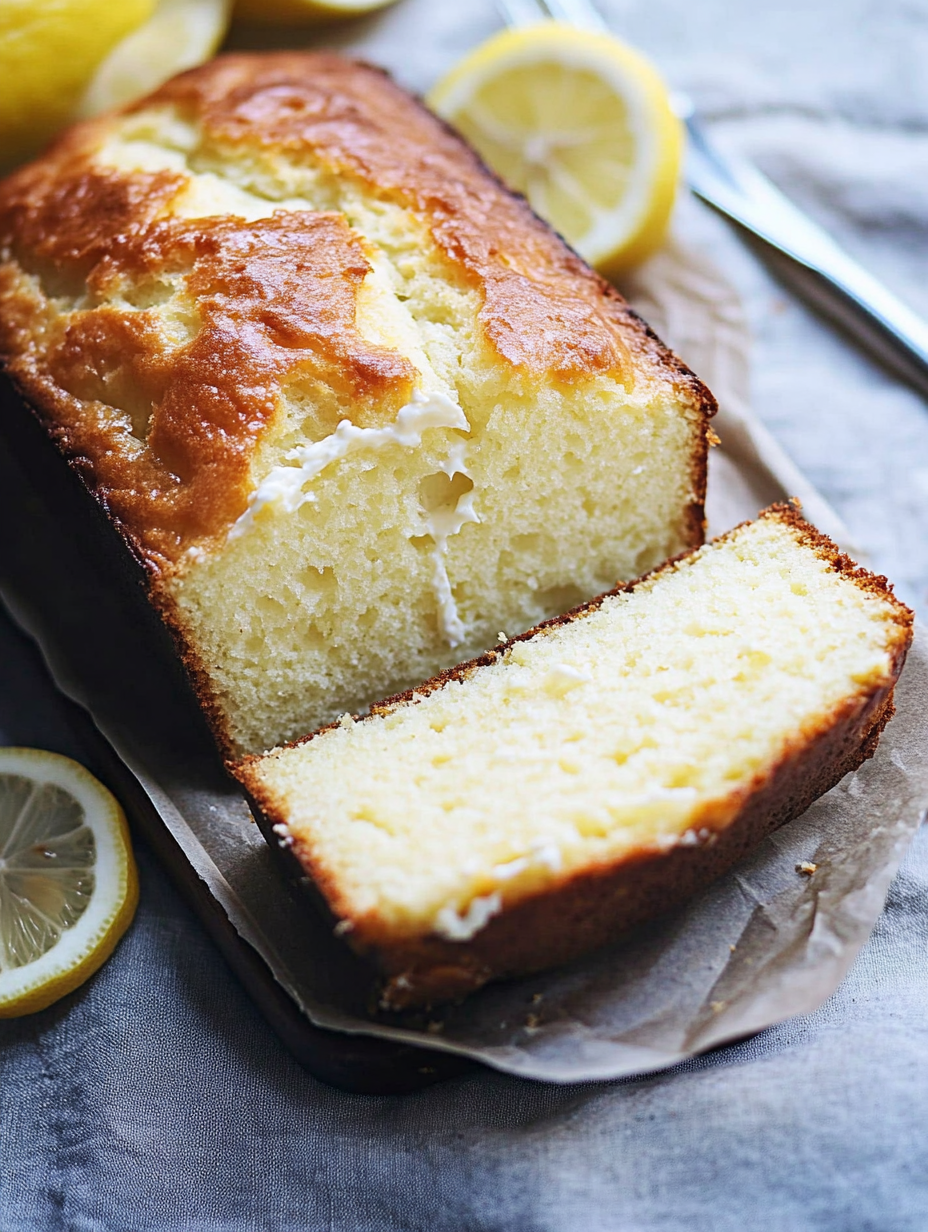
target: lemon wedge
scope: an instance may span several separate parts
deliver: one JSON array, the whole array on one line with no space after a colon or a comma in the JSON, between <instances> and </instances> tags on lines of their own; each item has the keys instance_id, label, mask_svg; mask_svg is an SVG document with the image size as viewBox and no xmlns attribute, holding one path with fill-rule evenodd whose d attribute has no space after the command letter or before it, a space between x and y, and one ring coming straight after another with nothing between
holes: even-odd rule
<instances>
[{"instance_id":1,"label":"lemon wedge","mask_svg":"<svg viewBox=\"0 0 928 1232\"><path fill-rule=\"evenodd\" d=\"M128 103L149 93L175 74L203 63L215 53L225 35L230 19L232 0L159 0L148 21L119 43L99 67L78 106L79 115L88 117Z\"/></svg>"},{"instance_id":2,"label":"lemon wedge","mask_svg":"<svg viewBox=\"0 0 928 1232\"><path fill-rule=\"evenodd\" d=\"M473 51L436 85L428 97L429 106L458 129L509 186L525 195L532 206L587 260L608 276L635 265L657 250L665 236L679 179L683 146L682 127L671 106L667 89L657 71L637 52L612 36L582 31L563 23L551 21L501 32Z\"/></svg>"},{"instance_id":3,"label":"lemon wedge","mask_svg":"<svg viewBox=\"0 0 928 1232\"><path fill-rule=\"evenodd\" d=\"M0 748L0 1017L15 1017L42 1009L78 987L106 960L132 920L138 900L138 880L125 818L117 801L85 768L68 758L38 749Z\"/></svg>"},{"instance_id":4,"label":"lemon wedge","mask_svg":"<svg viewBox=\"0 0 928 1232\"><path fill-rule=\"evenodd\" d=\"M0 13L0 167L6 168L36 152L66 121L97 66L124 37L149 18L155 6L153 0L1 0Z\"/></svg>"},{"instance_id":5,"label":"lemon wedge","mask_svg":"<svg viewBox=\"0 0 928 1232\"><path fill-rule=\"evenodd\" d=\"M391 4L396 0L236 0L234 14L237 19L262 24L311 24L363 15Z\"/></svg>"}]
</instances>

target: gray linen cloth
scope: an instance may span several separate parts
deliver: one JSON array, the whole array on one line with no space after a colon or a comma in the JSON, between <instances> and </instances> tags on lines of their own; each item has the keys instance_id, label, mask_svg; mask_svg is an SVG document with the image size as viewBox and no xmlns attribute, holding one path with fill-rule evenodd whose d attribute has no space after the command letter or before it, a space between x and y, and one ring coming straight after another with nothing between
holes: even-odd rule
<instances>
[{"instance_id":1,"label":"gray linen cloth","mask_svg":"<svg viewBox=\"0 0 928 1232\"><path fill-rule=\"evenodd\" d=\"M745 1231L922 1232L928 1225L928 830L923 826L889 896L886 912L843 986L818 1012L649 1079L554 1088L480 1071L413 1096L387 1099L345 1095L313 1081L278 1043L144 847L139 850L143 897L136 921L110 962L83 989L38 1016L0 1024L0 1229L93 1232L288 1230L459 1232L526 1230L596 1232ZM720 138L747 153L915 307L928 315L928 4L923 0L813 0L762 7L747 0L619 0L603 5L620 31L651 54L673 83L691 92ZM773 283L755 257L719 222L713 254L742 290L756 336L754 406L905 598L925 612L928 596L928 407ZM329 32L329 41L361 48L418 90L499 23L484 0L405 0L394 11ZM61 706L30 644L0 620L0 743L34 744L78 755Z\"/></svg>"}]
</instances>

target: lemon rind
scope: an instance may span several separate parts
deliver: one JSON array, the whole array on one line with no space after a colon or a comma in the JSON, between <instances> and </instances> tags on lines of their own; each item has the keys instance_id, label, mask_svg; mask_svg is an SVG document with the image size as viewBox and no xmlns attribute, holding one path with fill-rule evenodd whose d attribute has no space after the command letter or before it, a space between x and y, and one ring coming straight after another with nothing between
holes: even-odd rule
<instances>
[{"instance_id":1,"label":"lemon rind","mask_svg":"<svg viewBox=\"0 0 928 1232\"><path fill-rule=\"evenodd\" d=\"M244 22L270 26L281 25L319 24L347 18L367 15L392 5L396 0L285 0L268 5L265 0L237 0L234 11L235 18Z\"/></svg>"},{"instance_id":2,"label":"lemon rind","mask_svg":"<svg viewBox=\"0 0 928 1232\"><path fill-rule=\"evenodd\" d=\"M613 37L580 30L562 22L546 21L533 26L500 31L462 59L427 95L428 105L452 124L483 84L499 74L501 67L520 67L538 61L554 50L560 64L594 69L618 90L629 106L629 122L644 159L633 193L617 211L597 210L586 200L586 208L599 218L599 234L595 231L573 242L582 255L602 272L612 273L642 262L658 248L665 237L675 199L683 153L683 127L670 106L666 87L656 68L638 52Z\"/></svg>"},{"instance_id":3,"label":"lemon rind","mask_svg":"<svg viewBox=\"0 0 928 1232\"><path fill-rule=\"evenodd\" d=\"M95 972L112 952L134 916L138 900L138 877L124 812L112 794L80 764L59 754L27 748L0 748L0 773L24 774L39 783L52 783L73 795L81 804L96 840L95 890L83 915L45 955L17 969L0 972L0 1017L14 1017L41 1010L75 989Z\"/></svg>"},{"instance_id":4,"label":"lemon rind","mask_svg":"<svg viewBox=\"0 0 928 1232\"><path fill-rule=\"evenodd\" d=\"M232 0L161 0L147 21L132 31L115 46L98 66L77 107L77 116L88 118L129 103L155 89L170 77L203 63L215 54L225 35L231 18ZM153 49L169 48L168 56L152 55Z\"/></svg>"}]
</instances>

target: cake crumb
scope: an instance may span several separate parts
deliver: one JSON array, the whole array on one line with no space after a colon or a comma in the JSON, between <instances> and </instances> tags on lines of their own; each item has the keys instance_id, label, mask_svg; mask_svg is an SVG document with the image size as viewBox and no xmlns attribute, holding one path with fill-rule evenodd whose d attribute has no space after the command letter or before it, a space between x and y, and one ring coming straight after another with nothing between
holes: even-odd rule
<instances>
[{"instance_id":1,"label":"cake crumb","mask_svg":"<svg viewBox=\"0 0 928 1232\"><path fill-rule=\"evenodd\" d=\"M818 870L818 864L808 861L804 861L796 865L796 871L806 876L810 877Z\"/></svg>"},{"instance_id":2,"label":"cake crumb","mask_svg":"<svg viewBox=\"0 0 928 1232\"><path fill-rule=\"evenodd\" d=\"M335 926L333 932L335 936L341 936L353 930L353 922L349 919L341 919Z\"/></svg>"},{"instance_id":3,"label":"cake crumb","mask_svg":"<svg viewBox=\"0 0 928 1232\"><path fill-rule=\"evenodd\" d=\"M721 445L721 439L711 427L707 431L707 440L710 447L716 447Z\"/></svg>"},{"instance_id":4,"label":"cake crumb","mask_svg":"<svg viewBox=\"0 0 928 1232\"><path fill-rule=\"evenodd\" d=\"M508 639L507 635L504 631L499 631L497 635L497 641L501 643L505 643Z\"/></svg>"},{"instance_id":5,"label":"cake crumb","mask_svg":"<svg viewBox=\"0 0 928 1232\"><path fill-rule=\"evenodd\" d=\"M732 943L729 945L730 952L734 953L735 952L737 948L736 944Z\"/></svg>"},{"instance_id":6,"label":"cake crumb","mask_svg":"<svg viewBox=\"0 0 928 1232\"><path fill-rule=\"evenodd\" d=\"M561 698L574 689L591 681L592 677L587 673L577 669L568 664L559 663L554 665L546 675L542 683L543 690L549 695L556 698Z\"/></svg>"},{"instance_id":7,"label":"cake crumb","mask_svg":"<svg viewBox=\"0 0 928 1232\"><path fill-rule=\"evenodd\" d=\"M727 1001L721 1000L723 1001L714 1001L710 1002L710 1007L713 1013L717 1014L723 1011L727 1005Z\"/></svg>"},{"instance_id":8,"label":"cake crumb","mask_svg":"<svg viewBox=\"0 0 928 1232\"><path fill-rule=\"evenodd\" d=\"M338 720L338 726L342 728L349 728L353 726L355 722L354 716L349 713L344 713Z\"/></svg>"}]
</instances>

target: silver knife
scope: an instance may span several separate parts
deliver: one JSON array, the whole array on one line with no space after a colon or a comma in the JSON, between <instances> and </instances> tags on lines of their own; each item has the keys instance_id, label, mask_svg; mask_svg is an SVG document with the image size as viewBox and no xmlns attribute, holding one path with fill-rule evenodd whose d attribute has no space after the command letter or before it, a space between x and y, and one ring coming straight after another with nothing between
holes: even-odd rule
<instances>
[{"instance_id":1,"label":"silver knife","mask_svg":"<svg viewBox=\"0 0 928 1232\"><path fill-rule=\"evenodd\" d=\"M703 199L796 264L793 272L781 265L777 267L788 281L797 283L800 293L854 334L901 375L928 397L928 324L851 257L819 226L811 220L749 162L722 153L709 141L701 125L681 106L688 131L687 178L692 189Z\"/></svg>"}]
</instances>

